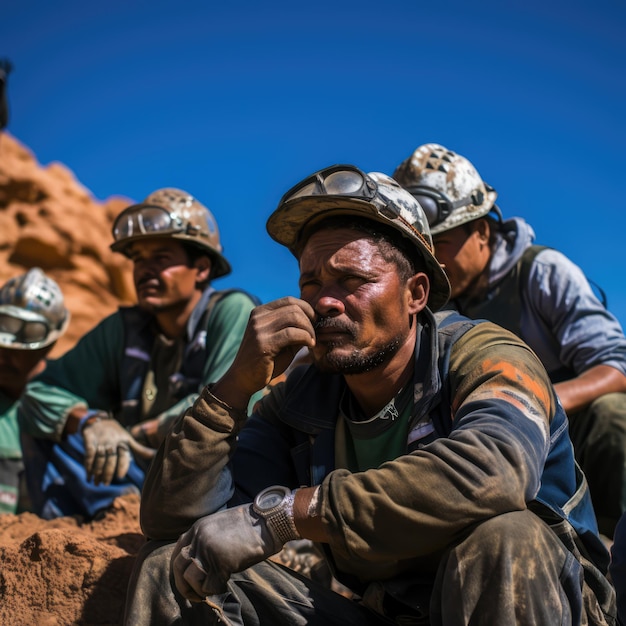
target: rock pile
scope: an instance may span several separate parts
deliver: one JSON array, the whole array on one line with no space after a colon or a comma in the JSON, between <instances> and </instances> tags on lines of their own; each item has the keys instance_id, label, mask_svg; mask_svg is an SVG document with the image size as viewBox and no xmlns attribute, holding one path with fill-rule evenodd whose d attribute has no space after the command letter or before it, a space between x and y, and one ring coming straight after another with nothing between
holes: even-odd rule
<instances>
[{"instance_id":1,"label":"rock pile","mask_svg":"<svg viewBox=\"0 0 626 626\"><path fill-rule=\"evenodd\" d=\"M98 202L87 189L80 184L70 170L59 162L44 166L40 165L30 150L9 134L0 132L0 283L35 266L39 266L61 286L72 318L68 331L55 347L52 356L58 356L68 349L82 335L104 317L115 310L120 303L128 304L134 301L130 264L123 256L110 251L112 221L117 214L132 201L120 196L113 196L103 202Z\"/></svg>"}]
</instances>

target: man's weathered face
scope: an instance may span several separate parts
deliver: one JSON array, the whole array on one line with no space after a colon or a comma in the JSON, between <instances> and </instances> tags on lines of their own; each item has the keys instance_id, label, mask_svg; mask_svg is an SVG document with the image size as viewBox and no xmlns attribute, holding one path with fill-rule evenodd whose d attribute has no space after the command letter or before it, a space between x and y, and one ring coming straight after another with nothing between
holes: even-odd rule
<instances>
[{"instance_id":1,"label":"man's weathered face","mask_svg":"<svg viewBox=\"0 0 626 626\"><path fill-rule=\"evenodd\" d=\"M489 236L489 231L485 232L477 222L474 226L462 225L439 234L432 236L437 260L443 265L451 285L451 299L463 295L468 295L467 291L485 269L490 259ZM486 219L480 221L486 223Z\"/></svg>"},{"instance_id":2,"label":"man's weathered face","mask_svg":"<svg viewBox=\"0 0 626 626\"><path fill-rule=\"evenodd\" d=\"M409 295L407 286L400 281L396 265L381 256L376 243L365 234L350 229L323 229L314 233L307 242L300 257L300 297L310 304L316 312L315 326L316 345L312 350L312 359L321 370L345 374L357 374L369 371L390 361L402 346L410 342L411 325L408 304Z\"/></svg>"},{"instance_id":3,"label":"man's weathered face","mask_svg":"<svg viewBox=\"0 0 626 626\"><path fill-rule=\"evenodd\" d=\"M194 296L201 280L199 262L191 263L190 258L183 244L175 239L156 238L134 241L129 248L129 255L133 263L133 277L139 306L147 311L156 312L177 307L183 308Z\"/></svg>"}]
</instances>

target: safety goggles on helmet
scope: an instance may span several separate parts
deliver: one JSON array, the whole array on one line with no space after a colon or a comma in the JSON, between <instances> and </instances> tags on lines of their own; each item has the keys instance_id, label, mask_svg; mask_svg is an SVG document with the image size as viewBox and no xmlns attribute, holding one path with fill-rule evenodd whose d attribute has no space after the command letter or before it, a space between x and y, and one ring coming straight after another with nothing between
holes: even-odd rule
<instances>
[{"instance_id":1,"label":"safety goggles on helmet","mask_svg":"<svg viewBox=\"0 0 626 626\"><path fill-rule=\"evenodd\" d=\"M24 274L12 278L0 288L0 347L19 350L37 350L52 344L63 335L69 324L70 314L64 305L63 295L57 283L49 277L39 268L35 267Z\"/></svg>"},{"instance_id":2,"label":"safety goggles on helmet","mask_svg":"<svg viewBox=\"0 0 626 626\"><path fill-rule=\"evenodd\" d=\"M443 222L455 209L472 204L477 205L481 205L484 199L484 195L482 191L478 190L472 195L453 202L443 193L427 187L417 185L404 188L418 201L424 212L431 228Z\"/></svg>"},{"instance_id":3,"label":"safety goggles on helmet","mask_svg":"<svg viewBox=\"0 0 626 626\"><path fill-rule=\"evenodd\" d=\"M156 206L136 205L124 210L116 219L113 226L113 235L116 242L138 235L155 235L179 233L185 231L185 223L178 215L171 213L164 209Z\"/></svg>"},{"instance_id":4,"label":"safety goggles on helmet","mask_svg":"<svg viewBox=\"0 0 626 626\"><path fill-rule=\"evenodd\" d=\"M392 222L396 220L402 224L402 230L407 230L429 248L433 248L428 234L426 239L423 232L424 223L419 230L414 223L417 216L411 213L410 208L406 207L406 212L401 202L393 202L398 198L388 197L380 193L378 183L370 176L353 166L349 165L336 165L319 171L295 186L284 195L279 203L278 211L287 206L295 200L322 196L333 197L343 202L346 207L351 203L358 204L360 209L359 213L369 212L372 219L383 222ZM349 210L343 210L342 213L349 213Z\"/></svg>"},{"instance_id":5,"label":"safety goggles on helmet","mask_svg":"<svg viewBox=\"0 0 626 626\"><path fill-rule=\"evenodd\" d=\"M0 311L0 335L3 336L3 341L0 341L0 346L6 343L35 344L44 343L53 329L51 327L48 321L42 316L34 315L29 319L25 319L14 314L6 312Z\"/></svg>"},{"instance_id":6,"label":"safety goggles on helmet","mask_svg":"<svg viewBox=\"0 0 626 626\"><path fill-rule=\"evenodd\" d=\"M343 195L355 197L361 197L371 200L375 198L377 186L368 176L356 168L349 166L337 165L318 172L295 186L283 196L280 204L286 203L296 198L315 195Z\"/></svg>"},{"instance_id":7,"label":"safety goggles on helmet","mask_svg":"<svg viewBox=\"0 0 626 626\"><path fill-rule=\"evenodd\" d=\"M144 238L163 237L181 240L185 244L189 244L204 251L212 259L211 279L226 275L231 272L231 266L224 256L216 221L211 212L188 192L174 188L163 188L153 192L140 203L129 206L118 215L113 224L113 235L114 241L111 245L112 250L129 256L130 246L133 242Z\"/></svg>"},{"instance_id":8,"label":"safety goggles on helmet","mask_svg":"<svg viewBox=\"0 0 626 626\"><path fill-rule=\"evenodd\" d=\"M449 297L450 287L445 273L433 255L433 246L427 219L418 202L391 177L375 172L367 174L352 165L334 165L319 171L308 177L285 193L274 211L267 221L267 230L272 238L287 247L298 259L312 227L320 221L333 216L351 216L384 224L397 232L418 249L430 273L431 287L428 304L433 312L442 307Z\"/></svg>"}]
</instances>

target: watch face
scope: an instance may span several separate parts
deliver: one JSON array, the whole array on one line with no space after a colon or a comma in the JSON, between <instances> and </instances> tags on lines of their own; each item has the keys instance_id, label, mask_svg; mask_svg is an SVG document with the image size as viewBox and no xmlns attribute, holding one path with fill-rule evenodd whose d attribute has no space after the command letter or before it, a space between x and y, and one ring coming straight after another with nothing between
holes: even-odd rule
<instances>
[{"instance_id":1,"label":"watch face","mask_svg":"<svg viewBox=\"0 0 626 626\"><path fill-rule=\"evenodd\" d=\"M269 510L280 504L289 492L289 490L283 487L271 487L259 493L256 499L256 506L261 510Z\"/></svg>"}]
</instances>

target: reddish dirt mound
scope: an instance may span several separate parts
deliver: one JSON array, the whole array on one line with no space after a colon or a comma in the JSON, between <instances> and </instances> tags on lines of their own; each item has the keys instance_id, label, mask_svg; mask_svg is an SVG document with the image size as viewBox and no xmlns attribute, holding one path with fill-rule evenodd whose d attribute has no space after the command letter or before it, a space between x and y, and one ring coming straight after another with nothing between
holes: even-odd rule
<instances>
[{"instance_id":1,"label":"reddish dirt mound","mask_svg":"<svg viewBox=\"0 0 626 626\"><path fill-rule=\"evenodd\" d=\"M116 500L112 509L99 519L83 524L80 519L67 517L51 521L45 521L30 513L0 516L0 623L26 626L113 625L122 622L128 579L137 553L144 541L138 522L139 496L125 496Z\"/></svg>"}]
</instances>

